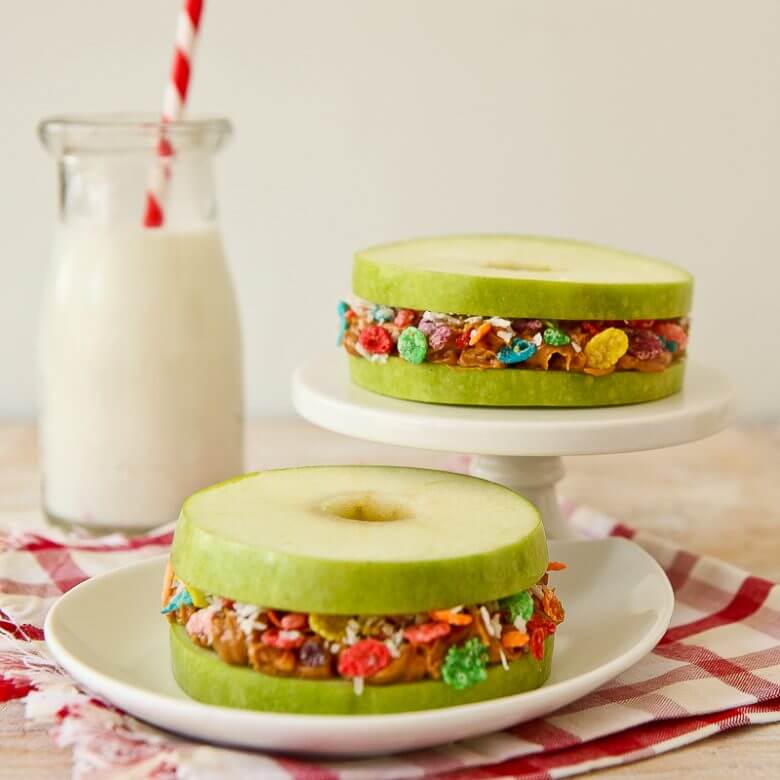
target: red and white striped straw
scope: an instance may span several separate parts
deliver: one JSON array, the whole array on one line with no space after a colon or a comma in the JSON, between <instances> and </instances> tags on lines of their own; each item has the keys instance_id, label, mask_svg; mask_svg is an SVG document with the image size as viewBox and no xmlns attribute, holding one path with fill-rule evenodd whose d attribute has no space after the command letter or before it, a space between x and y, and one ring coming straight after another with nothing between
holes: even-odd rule
<instances>
[{"instance_id":1,"label":"red and white striped straw","mask_svg":"<svg viewBox=\"0 0 780 780\"><path fill-rule=\"evenodd\" d=\"M204 0L184 0L178 19L174 56L169 78L165 89L161 119L162 124L179 120L184 112L191 77L194 48L199 28L203 8ZM158 162L154 165L147 191L143 222L145 227L161 227L164 222L164 204L170 172L170 158L174 151L170 143L165 137L161 137L157 150Z\"/></svg>"}]
</instances>

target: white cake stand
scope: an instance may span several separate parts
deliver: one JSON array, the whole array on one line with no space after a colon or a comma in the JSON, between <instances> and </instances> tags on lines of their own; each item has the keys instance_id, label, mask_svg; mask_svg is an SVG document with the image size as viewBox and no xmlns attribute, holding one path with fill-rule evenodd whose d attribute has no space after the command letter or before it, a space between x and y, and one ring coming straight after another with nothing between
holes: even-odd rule
<instances>
[{"instance_id":1,"label":"white cake stand","mask_svg":"<svg viewBox=\"0 0 780 780\"><path fill-rule=\"evenodd\" d=\"M539 507L549 538L568 538L575 535L560 513L554 487L564 474L561 456L628 452L666 447L686 443L714 434L729 424L732 411L732 390L729 382L720 372L694 363L688 365L684 391L661 401L626 406L585 409L538 409L469 407L426 404L392 399L362 389L350 383L346 361L342 355L327 354L303 364L293 376L293 396L295 407L304 418L321 427L354 437L401 446L475 454L470 469L472 474L505 485L525 495Z\"/></svg>"}]
</instances>

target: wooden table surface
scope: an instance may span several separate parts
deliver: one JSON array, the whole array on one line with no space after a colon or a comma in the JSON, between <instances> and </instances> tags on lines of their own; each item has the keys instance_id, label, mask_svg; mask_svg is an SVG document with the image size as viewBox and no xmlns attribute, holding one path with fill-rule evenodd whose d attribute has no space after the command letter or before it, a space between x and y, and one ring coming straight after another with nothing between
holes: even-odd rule
<instances>
[{"instance_id":1,"label":"wooden table surface","mask_svg":"<svg viewBox=\"0 0 780 780\"><path fill-rule=\"evenodd\" d=\"M707 440L671 449L626 455L566 458L567 475L559 487L567 497L599 508L635 526L652 530L697 551L721 558L765 577L780 580L780 427L735 427ZM653 759L590 775L611 778L708 778L780 778L780 723L723 734ZM366 443L323 431L299 421L266 419L250 425L247 446L247 466L251 469L311 463L383 463L435 466L444 464L444 454ZM34 429L27 424L0 425L0 525L42 526L39 508L39 480ZM56 749L39 729L25 730L18 701L0 705L0 776L4 778L67 778L70 770L69 753Z\"/></svg>"}]
</instances>

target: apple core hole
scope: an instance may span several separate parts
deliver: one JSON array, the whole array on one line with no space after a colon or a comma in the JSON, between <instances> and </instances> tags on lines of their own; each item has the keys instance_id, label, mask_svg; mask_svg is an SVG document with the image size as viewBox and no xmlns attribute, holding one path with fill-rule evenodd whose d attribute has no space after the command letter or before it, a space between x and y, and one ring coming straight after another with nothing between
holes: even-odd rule
<instances>
[{"instance_id":1,"label":"apple core hole","mask_svg":"<svg viewBox=\"0 0 780 780\"><path fill-rule=\"evenodd\" d=\"M321 504L321 508L325 513L342 519L366 522L387 522L408 519L413 516L412 506L409 501L398 496L368 492L361 492L335 496L327 499Z\"/></svg>"},{"instance_id":2,"label":"apple core hole","mask_svg":"<svg viewBox=\"0 0 780 780\"><path fill-rule=\"evenodd\" d=\"M529 262L523 262L508 260L488 260L482 263L482 266L489 269L511 271L524 271L538 273L549 273L554 270L551 266L543 264L537 264Z\"/></svg>"}]
</instances>

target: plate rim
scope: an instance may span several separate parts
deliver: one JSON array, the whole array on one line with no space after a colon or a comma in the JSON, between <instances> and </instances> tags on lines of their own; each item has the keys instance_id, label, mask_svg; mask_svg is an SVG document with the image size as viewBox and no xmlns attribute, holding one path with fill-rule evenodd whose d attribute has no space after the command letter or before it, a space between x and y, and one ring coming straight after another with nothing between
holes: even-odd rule
<instances>
[{"instance_id":1,"label":"plate rim","mask_svg":"<svg viewBox=\"0 0 780 780\"><path fill-rule=\"evenodd\" d=\"M491 708L499 701L507 705L521 697L526 700L554 698L556 693L573 685L585 683L588 690L592 690L629 668L652 650L668 628L674 607L674 594L667 576L660 564L636 542L620 537L606 537L601 539L567 540L550 540L556 546L607 544L628 549L643 557L663 584L664 602L656 604L656 619L641 641L614 658L574 677L544 685L538 689L495 699L443 708L399 713L368 715L301 714L247 710L205 703L189 698L184 700L123 681L92 666L73 654L59 639L56 626L60 612L82 589L100 587L103 582L132 569L152 568L168 558L167 553L137 561L88 579L61 596L50 608L44 624L44 634L47 646L59 664L81 685L112 701L112 695L105 692L106 687L118 687L130 698L146 700L149 705L204 708L204 714L210 713L251 718L259 725L270 720L276 723L290 722L322 726L329 724L372 728L438 718L444 713L469 712L477 716L481 710Z\"/></svg>"}]
</instances>

